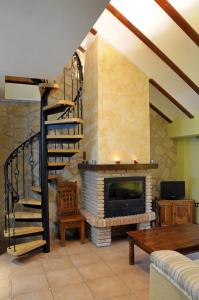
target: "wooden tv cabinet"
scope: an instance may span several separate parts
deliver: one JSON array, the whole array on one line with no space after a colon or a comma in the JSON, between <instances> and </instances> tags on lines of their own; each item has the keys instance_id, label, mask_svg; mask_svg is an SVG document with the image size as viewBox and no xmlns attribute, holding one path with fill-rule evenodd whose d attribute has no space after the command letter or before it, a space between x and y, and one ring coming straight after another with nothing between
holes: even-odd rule
<instances>
[{"instance_id":1,"label":"wooden tv cabinet","mask_svg":"<svg viewBox=\"0 0 199 300\"><path fill-rule=\"evenodd\" d=\"M161 226L165 226L181 224L192 223L193 221L193 213L194 201L192 200L160 200L158 201L159 219L159 225Z\"/></svg>"}]
</instances>

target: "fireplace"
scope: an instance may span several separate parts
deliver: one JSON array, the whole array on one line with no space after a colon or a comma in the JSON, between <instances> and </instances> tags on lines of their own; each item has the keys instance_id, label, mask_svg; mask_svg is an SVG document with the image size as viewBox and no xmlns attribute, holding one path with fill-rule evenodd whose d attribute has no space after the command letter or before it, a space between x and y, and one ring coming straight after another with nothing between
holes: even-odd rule
<instances>
[{"instance_id":1,"label":"fireplace","mask_svg":"<svg viewBox=\"0 0 199 300\"><path fill-rule=\"evenodd\" d=\"M104 210L105 218L114 217L126 216L131 215L135 215L145 213L145 177L137 177L133 176L133 177L104 178Z\"/></svg>"},{"instance_id":2,"label":"fireplace","mask_svg":"<svg viewBox=\"0 0 199 300\"><path fill-rule=\"evenodd\" d=\"M82 188L82 193L81 212L89 225L88 228L88 235L96 246L101 247L107 246L111 244L111 236L112 228L135 224L137 229L143 229L150 228L150 222L155 219L155 212L152 211L152 179L150 169L158 166L152 165L131 164L127 165L118 164L108 165L95 165L83 164L78 166L81 168Z\"/></svg>"}]
</instances>

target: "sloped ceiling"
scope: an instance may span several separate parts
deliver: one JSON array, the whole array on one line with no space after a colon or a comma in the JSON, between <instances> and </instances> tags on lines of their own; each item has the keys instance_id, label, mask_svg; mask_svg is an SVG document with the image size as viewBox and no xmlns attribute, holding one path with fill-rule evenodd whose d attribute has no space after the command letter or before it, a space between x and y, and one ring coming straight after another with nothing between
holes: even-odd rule
<instances>
[{"instance_id":1,"label":"sloped ceiling","mask_svg":"<svg viewBox=\"0 0 199 300\"><path fill-rule=\"evenodd\" d=\"M104 0L61 0L57 1L53 0L8 0L0 2L0 36L1 40L0 53L0 75L11 75L27 77L46 78L54 79L66 62L77 48L82 40L89 31L106 5L110 1Z\"/></svg>"},{"instance_id":2,"label":"sloped ceiling","mask_svg":"<svg viewBox=\"0 0 199 300\"><path fill-rule=\"evenodd\" d=\"M166 55L197 85L199 85L199 51L198 47L185 33L158 5L154 0L112 0L111 4L146 36ZM194 115L199 111L199 95L174 71L137 37L114 16L106 9L97 21L94 27L103 38L104 38L148 75L148 77L153 79L191 113ZM199 0L170 0L169 2L174 6L196 31L199 30ZM181 116L187 117L155 88L150 86L150 102L155 105L172 120Z\"/></svg>"}]
</instances>

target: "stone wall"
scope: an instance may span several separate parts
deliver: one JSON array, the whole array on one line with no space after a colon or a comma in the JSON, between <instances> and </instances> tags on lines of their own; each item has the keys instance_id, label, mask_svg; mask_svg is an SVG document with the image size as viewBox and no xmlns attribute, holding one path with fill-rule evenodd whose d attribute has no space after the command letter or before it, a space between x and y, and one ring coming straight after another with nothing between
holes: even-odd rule
<instances>
[{"instance_id":1,"label":"stone wall","mask_svg":"<svg viewBox=\"0 0 199 300\"><path fill-rule=\"evenodd\" d=\"M11 102L0 102L0 120L1 124L0 129L0 174L1 178L0 185L0 238L0 244L3 239L4 217L3 215L4 211L4 172L3 168L6 159L11 152L31 135L35 132L39 131L39 102L24 103L9 101Z\"/></svg>"},{"instance_id":2,"label":"stone wall","mask_svg":"<svg viewBox=\"0 0 199 300\"><path fill-rule=\"evenodd\" d=\"M151 159L158 163L158 169L152 170L153 186L153 198L159 198L160 192L160 181L169 180L177 180L177 145L176 141L168 137L168 129L167 127L168 123L161 117L155 112L152 109L150 112L150 139Z\"/></svg>"}]
</instances>

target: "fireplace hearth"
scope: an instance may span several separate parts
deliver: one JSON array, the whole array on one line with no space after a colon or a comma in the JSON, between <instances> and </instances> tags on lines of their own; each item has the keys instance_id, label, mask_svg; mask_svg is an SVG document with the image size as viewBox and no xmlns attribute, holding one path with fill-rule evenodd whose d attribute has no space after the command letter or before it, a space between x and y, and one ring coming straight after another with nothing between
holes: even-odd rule
<instances>
[{"instance_id":1,"label":"fireplace hearth","mask_svg":"<svg viewBox=\"0 0 199 300\"><path fill-rule=\"evenodd\" d=\"M128 177L106 178L104 180L104 210L105 218L125 216L131 215L135 215L145 213L145 177Z\"/></svg>"}]
</instances>

